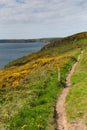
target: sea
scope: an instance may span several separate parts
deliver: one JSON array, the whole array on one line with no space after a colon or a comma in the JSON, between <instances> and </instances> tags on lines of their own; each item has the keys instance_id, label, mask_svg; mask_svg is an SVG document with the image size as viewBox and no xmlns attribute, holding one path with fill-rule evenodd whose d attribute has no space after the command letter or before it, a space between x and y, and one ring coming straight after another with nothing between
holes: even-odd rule
<instances>
[{"instance_id":1,"label":"sea","mask_svg":"<svg viewBox=\"0 0 87 130\"><path fill-rule=\"evenodd\" d=\"M46 45L48 43L42 42L30 42L28 43L0 43L0 69L4 69L2 68L8 63L16 59L21 57L32 53L35 52L39 51L42 47Z\"/></svg>"}]
</instances>

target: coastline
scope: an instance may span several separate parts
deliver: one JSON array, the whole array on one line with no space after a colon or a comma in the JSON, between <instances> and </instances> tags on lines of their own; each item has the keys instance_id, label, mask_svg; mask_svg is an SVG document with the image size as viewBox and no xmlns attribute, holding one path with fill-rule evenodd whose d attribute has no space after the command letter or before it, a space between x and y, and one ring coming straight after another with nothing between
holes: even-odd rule
<instances>
[{"instance_id":1,"label":"coastline","mask_svg":"<svg viewBox=\"0 0 87 130\"><path fill-rule=\"evenodd\" d=\"M4 68L4 66L8 64L8 63L20 58L24 56L26 56L38 51L42 49L41 48L47 44L46 42L35 42L35 45L33 42L29 42L26 44L27 43L22 44L24 43L11 43L13 44L9 43L0 43L0 62L1 60L0 65L0 70Z\"/></svg>"}]
</instances>

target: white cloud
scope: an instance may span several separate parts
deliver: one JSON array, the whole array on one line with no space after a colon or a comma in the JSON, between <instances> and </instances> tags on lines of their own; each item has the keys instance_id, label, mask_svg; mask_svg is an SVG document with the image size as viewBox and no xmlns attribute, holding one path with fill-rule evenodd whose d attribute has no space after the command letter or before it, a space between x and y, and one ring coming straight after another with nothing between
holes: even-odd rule
<instances>
[{"instance_id":1,"label":"white cloud","mask_svg":"<svg viewBox=\"0 0 87 130\"><path fill-rule=\"evenodd\" d=\"M11 22L9 23L14 22L14 23L17 22L19 23L22 22L20 23L29 22L27 23L32 22L44 22L48 21L51 22L51 19L55 21L55 19L58 19L59 21L65 18L70 17L70 18L79 14L79 12L82 16L83 14L86 15L83 13L86 13L85 8L84 11L81 7L83 6L81 5L85 6L87 5L86 1L83 2L82 0L32 0L34 1L30 0L0 0L0 6L1 4L2 8L0 8L0 23ZM86 4L84 4L85 2Z\"/></svg>"},{"instance_id":2,"label":"white cloud","mask_svg":"<svg viewBox=\"0 0 87 130\"><path fill-rule=\"evenodd\" d=\"M27 23L30 26L28 27L32 26L32 24L36 26L42 25L46 25L46 27L50 25L58 25L59 29L60 28L67 26L73 27L71 26L75 24L81 26L82 24L86 24L87 20L87 8L86 10L87 5L87 1L85 0L0 0L0 26L5 26L16 25L18 24L26 26Z\"/></svg>"}]
</instances>

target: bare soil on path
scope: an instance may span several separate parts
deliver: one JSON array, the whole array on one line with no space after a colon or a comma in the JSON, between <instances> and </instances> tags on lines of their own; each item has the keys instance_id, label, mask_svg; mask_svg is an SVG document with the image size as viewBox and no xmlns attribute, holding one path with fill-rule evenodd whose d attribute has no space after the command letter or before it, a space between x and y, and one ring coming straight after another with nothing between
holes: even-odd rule
<instances>
[{"instance_id":1,"label":"bare soil on path","mask_svg":"<svg viewBox=\"0 0 87 130\"><path fill-rule=\"evenodd\" d=\"M65 103L66 97L70 89L71 83L71 77L76 67L77 66L80 59L81 55L83 52L83 50L80 55L79 55L76 63L74 63L74 64L71 69L71 70L67 76L66 79L66 86L63 90L62 93L58 99L56 105L56 112L57 116L56 114L57 119L56 117L57 126L57 130L86 130L85 124L84 123L81 119L77 119L76 121L71 124L67 122L67 118L65 108Z\"/></svg>"}]
</instances>

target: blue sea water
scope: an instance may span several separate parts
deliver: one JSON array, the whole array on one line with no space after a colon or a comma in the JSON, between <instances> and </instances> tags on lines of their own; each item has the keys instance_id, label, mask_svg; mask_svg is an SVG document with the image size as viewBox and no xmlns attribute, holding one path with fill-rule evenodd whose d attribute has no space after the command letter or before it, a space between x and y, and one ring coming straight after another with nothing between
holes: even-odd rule
<instances>
[{"instance_id":1,"label":"blue sea water","mask_svg":"<svg viewBox=\"0 0 87 130\"><path fill-rule=\"evenodd\" d=\"M5 65L9 62L16 59L26 55L29 54L30 54L39 50L45 45L48 43L38 42L33 42L31 43L0 43L0 68L1 70L4 66Z\"/></svg>"}]
</instances>

